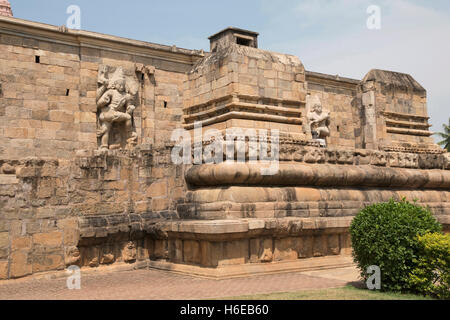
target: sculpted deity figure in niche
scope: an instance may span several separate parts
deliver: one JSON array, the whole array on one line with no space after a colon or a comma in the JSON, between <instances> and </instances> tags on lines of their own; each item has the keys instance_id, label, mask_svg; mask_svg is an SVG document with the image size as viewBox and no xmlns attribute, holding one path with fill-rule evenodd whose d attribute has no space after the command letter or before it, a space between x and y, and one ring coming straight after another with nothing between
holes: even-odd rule
<instances>
[{"instance_id":1,"label":"sculpted deity figure in niche","mask_svg":"<svg viewBox=\"0 0 450 320\"><path fill-rule=\"evenodd\" d=\"M98 123L98 129L97 134L101 142L100 149L111 149L111 140L114 140L115 146L121 145L117 140L117 136L126 138L126 145L129 149L137 143L137 134L134 129L133 120L133 114L136 107L132 104L136 97L127 86L127 82L123 72L122 68L118 67L109 80L106 76L107 70L107 66L102 66L99 71L97 97ZM118 130L122 134L112 134L113 129ZM123 124L122 128L118 127L119 124Z\"/></svg>"},{"instance_id":2,"label":"sculpted deity figure in niche","mask_svg":"<svg viewBox=\"0 0 450 320\"><path fill-rule=\"evenodd\" d=\"M308 110L307 117L308 123L310 128L313 139L321 141L321 145L326 146L325 138L331 135L330 134L329 126L330 124L330 112L322 108L322 104L320 100L317 96L311 97L309 112Z\"/></svg>"},{"instance_id":3,"label":"sculpted deity figure in niche","mask_svg":"<svg viewBox=\"0 0 450 320\"><path fill-rule=\"evenodd\" d=\"M124 262L130 263L135 261L136 259L137 251L135 243L131 241L129 241L125 246L123 250L122 251L122 257Z\"/></svg>"}]
</instances>

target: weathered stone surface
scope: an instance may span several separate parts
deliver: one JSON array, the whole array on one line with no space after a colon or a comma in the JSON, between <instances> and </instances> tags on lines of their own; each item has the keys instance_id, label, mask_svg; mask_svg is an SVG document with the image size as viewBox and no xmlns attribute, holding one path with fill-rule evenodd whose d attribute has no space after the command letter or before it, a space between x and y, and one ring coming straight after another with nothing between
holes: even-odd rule
<instances>
[{"instance_id":1,"label":"weathered stone surface","mask_svg":"<svg viewBox=\"0 0 450 320\"><path fill-rule=\"evenodd\" d=\"M248 241L244 240L236 240L234 241L228 241L223 243L223 254L219 261L219 266L228 265L236 265L243 264L247 263L248 259L248 251L249 253L248 245L249 247Z\"/></svg>"},{"instance_id":2,"label":"weathered stone surface","mask_svg":"<svg viewBox=\"0 0 450 320\"><path fill-rule=\"evenodd\" d=\"M274 261L294 260L298 259L299 241L298 239L294 238L286 238L282 239L275 239Z\"/></svg>"},{"instance_id":3,"label":"weathered stone surface","mask_svg":"<svg viewBox=\"0 0 450 320\"><path fill-rule=\"evenodd\" d=\"M183 241L183 251L184 261L185 263L198 265L201 261L201 256L200 245L199 241L198 241L187 240Z\"/></svg>"},{"instance_id":4,"label":"weathered stone surface","mask_svg":"<svg viewBox=\"0 0 450 320\"><path fill-rule=\"evenodd\" d=\"M1 232L0 235L0 248L4 249L5 248L9 248L10 244L9 237L9 233L7 232Z\"/></svg>"},{"instance_id":5,"label":"weathered stone surface","mask_svg":"<svg viewBox=\"0 0 450 320\"><path fill-rule=\"evenodd\" d=\"M257 49L257 33L230 28L211 38L211 54L78 31L76 43L70 30L19 20L13 22L3 19L9 33L0 30L1 69L0 78L0 279L21 277L40 272L60 270L67 266L95 267L123 262L131 264L149 259L218 269L248 264L255 268L308 258L351 255L351 247L348 228L353 217L367 204L406 197L428 206L448 230L450 211L450 156L432 142L429 130L425 90L409 75L373 69L362 81L306 71L298 57ZM196 146L204 153L217 143L220 148L236 147L230 161L242 154L246 163L205 164L205 160L224 159L212 152L197 164L175 165L172 160L174 129L185 128L192 139L195 121L202 122L203 130L215 129L215 134ZM272 175L262 175L263 164L248 161L254 154L267 147L267 154L258 154L255 160L266 160L279 152L279 169ZM255 146L253 140L263 130L280 133L278 138L270 137ZM237 138L226 142L227 131ZM58 33L58 43L47 35Z\"/></svg>"},{"instance_id":6,"label":"weathered stone surface","mask_svg":"<svg viewBox=\"0 0 450 320\"><path fill-rule=\"evenodd\" d=\"M375 149L381 148L388 150L400 150L404 148L417 151L420 150L439 151L431 137L432 133L429 131L429 127L426 106L426 92L424 88L408 74L374 69L369 72L361 82L362 105L365 115L362 142L367 147ZM382 115L376 117L375 114Z\"/></svg>"},{"instance_id":7,"label":"weathered stone surface","mask_svg":"<svg viewBox=\"0 0 450 320\"><path fill-rule=\"evenodd\" d=\"M131 242L128 242L122 251L122 258L124 262L130 263L135 261L137 257L136 246L136 244L135 243L130 241Z\"/></svg>"},{"instance_id":8,"label":"weathered stone surface","mask_svg":"<svg viewBox=\"0 0 450 320\"><path fill-rule=\"evenodd\" d=\"M272 262L274 253L273 250L273 240L271 239L250 239L250 262L254 263L259 262L267 263L268 262Z\"/></svg>"},{"instance_id":9,"label":"weathered stone surface","mask_svg":"<svg viewBox=\"0 0 450 320\"><path fill-rule=\"evenodd\" d=\"M168 240L153 240L153 250L151 254L151 259L155 260L162 259L166 259L168 258L167 241Z\"/></svg>"},{"instance_id":10,"label":"weathered stone surface","mask_svg":"<svg viewBox=\"0 0 450 320\"><path fill-rule=\"evenodd\" d=\"M104 264L102 265L108 264L112 264L115 260L115 256L113 254L109 253L110 254L104 254L101 259L100 262L100 264ZM133 260L128 260L131 261Z\"/></svg>"},{"instance_id":11,"label":"weathered stone surface","mask_svg":"<svg viewBox=\"0 0 450 320\"><path fill-rule=\"evenodd\" d=\"M147 192L147 196L150 197L160 197L167 196L168 191L167 188L167 183L166 181L162 181L160 182L156 182L151 185L148 189Z\"/></svg>"},{"instance_id":12,"label":"weathered stone surface","mask_svg":"<svg viewBox=\"0 0 450 320\"><path fill-rule=\"evenodd\" d=\"M103 65L99 67L98 76L97 102L97 107L99 111L98 120L99 126L97 134L101 141L100 149L106 149L123 146L123 141L126 141L127 146L131 147L137 144L137 134L133 126L134 118L133 118L136 107L133 103L136 98L138 87L137 81L132 78L127 78L124 74L122 67L118 67L113 73L107 66ZM113 126L121 137L117 138L113 135ZM125 127L122 129L114 125L125 123ZM112 74L108 79L108 73Z\"/></svg>"},{"instance_id":13,"label":"weathered stone surface","mask_svg":"<svg viewBox=\"0 0 450 320\"><path fill-rule=\"evenodd\" d=\"M79 265L81 261L81 257L79 249L77 247L73 246L66 249L65 261L65 265L68 266L75 265Z\"/></svg>"},{"instance_id":14,"label":"weathered stone surface","mask_svg":"<svg viewBox=\"0 0 450 320\"><path fill-rule=\"evenodd\" d=\"M44 253L33 257L33 262L32 266L33 270L33 273L37 273L42 272L53 270L60 270L64 269L65 264L64 263L64 256L61 254L48 253Z\"/></svg>"},{"instance_id":15,"label":"weathered stone surface","mask_svg":"<svg viewBox=\"0 0 450 320\"><path fill-rule=\"evenodd\" d=\"M444 169L449 170L450 170L450 153L446 153L444 156Z\"/></svg>"},{"instance_id":16,"label":"weathered stone surface","mask_svg":"<svg viewBox=\"0 0 450 320\"><path fill-rule=\"evenodd\" d=\"M11 253L10 260L10 277L12 278L16 278L21 277L32 274L32 265L29 261L29 255L26 251L22 250L20 251L16 251Z\"/></svg>"},{"instance_id":17,"label":"weathered stone surface","mask_svg":"<svg viewBox=\"0 0 450 320\"><path fill-rule=\"evenodd\" d=\"M243 183L250 185L268 185L303 186L307 185L322 186L354 186L399 188L406 185L410 188L427 189L448 189L450 185L450 170L418 170L402 168L397 169L365 166L355 166L347 167L340 165L300 164L299 163L291 164L283 163L279 164L279 170L273 175L263 177L260 164L248 163L240 163L233 166L224 163L191 167L186 175L187 182L197 186L209 186L232 185ZM342 156L343 162L350 157L353 162L353 157L347 154ZM311 155L311 159L317 155Z\"/></svg>"},{"instance_id":18,"label":"weathered stone surface","mask_svg":"<svg viewBox=\"0 0 450 320\"><path fill-rule=\"evenodd\" d=\"M0 173L7 174L15 174L15 167L14 167L11 165L7 163L5 163L1 166L0 171Z\"/></svg>"},{"instance_id":19,"label":"weathered stone surface","mask_svg":"<svg viewBox=\"0 0 450 320\"><path fill-rule=\"evenodd\" d=\"M0 261L0 280L4 280L8 279L8 261Z\"/></svg>"},{"instance_id":20,"label":"weathered stone surface","mask_svg":"<svg viewBox=\"0 0 450 320\"><path fill-rule=\"evenodd\" d=\"M299 248L298 254L299 258L309 258L313 256L313 244L314 240L313 236L306 236L299 239L300 243L298 248Z\"/></svg>"},{"instance_id":21,"label":"weathered stone surface","mask_svg":"<svg viewBox=\"0 0 450 320\"><path fill-rule=\"evenodd\" d=\"M32 243L32 237L21 237L13 239L12 238L11 245L11 250L15 251L16 250L20 250L31 249Z\"/></svg>"},{"instance_id":22,"label":"weathered stone surface","mask_svg":"<svg viewBox=\"0 0 450 320\"><path fill-rule=\"evenodd\" d=\"M7 0L1 0L0 5L0 16L4 16L11 17L13 16L13 12L12 11L10 2Z\"/></svg>"},{"instance_id":23,"label":"weathered stone surface","mask_svg":"<svg viewBox=\"0 0 450 320\"><path fill-rule=\"evenodd\" d=\"M33 235L33 244L36 245L40 246L44 246L48 248L57 248L61 246L62 244L62 233L58 231L53 231L55 232L45 233L41 233Z\"/></svg>"},{"instance_id":24,"label":"weathered stone surface","mask_svg":"<svg viewBox=\"0 0 450 320\"><path fill-rule=\"evenodd\" d=\"M94 268L99 266L99 259L98 257L94 257L89 261L88 265L89 267Z\"/></svg>"},{"instance_id":25,"label":"weathered stone surface","mask_svg":"<svg viewBox=\"0 0 450 320\"><path fill-rule=\"evenodd\" d=\"M327 241L328 255L339 255L340 253L340 245L339 234L331 234L333 235L329 235Z\"/></svg>"},{"instance_id":26,"label":"weathered stone surface","mask_svg":"<svg viewBox=\"0 0 450 320\"><path fill-rule=\"evenodd\" d=\"M177 239L170 239L169 242L169 257L170 261L177 263L182 263L183 261L182 257L183 249L183 244L181 240Z\"/></svg>"}]
</instances>

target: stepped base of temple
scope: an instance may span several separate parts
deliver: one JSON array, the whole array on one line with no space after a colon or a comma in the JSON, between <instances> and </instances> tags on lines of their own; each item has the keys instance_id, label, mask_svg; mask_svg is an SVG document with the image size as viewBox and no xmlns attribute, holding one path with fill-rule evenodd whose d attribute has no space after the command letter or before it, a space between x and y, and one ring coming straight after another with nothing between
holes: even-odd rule
<instances>
[{"instance_id":1,"label":"stepped base of temple","mask_svg":"<svg viewBox=\"0 0 450 320\"><path fill-rule=\"evenodd\" d=\"M149 267L152 268L172 272L205 278L220 280L243 277L258 276L278 273L301 272L342 268L349 267L354 265L351 256L340 256L322 257L316 258L302 259L294 261L285 261L266 263L259 263L239 265L232 265L213 268L208 268L197 266L171 263L166 261L149 261Z\"/></svg>"}]
</instances>

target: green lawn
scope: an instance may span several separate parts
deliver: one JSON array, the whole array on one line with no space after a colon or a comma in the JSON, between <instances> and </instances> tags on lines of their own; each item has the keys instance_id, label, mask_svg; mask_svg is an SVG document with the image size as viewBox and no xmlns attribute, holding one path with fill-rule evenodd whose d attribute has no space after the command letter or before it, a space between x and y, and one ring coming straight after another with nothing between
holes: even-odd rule
<instances>
[{"instance_id":1,"label":"green lawn","mask_svg":"<svg viewBox=\"0 0 450 320\"><path fill-rule=\"evenodd\" d=\"M432 300L430 298L409 294L391 293L387 293L376 291L372 291L365 289L359 289L350 285L345 287L332 289L326 289L294 292L292 293L279 293L255 295L244 296L219 299L222 300Z\"/></svg>"}]
</instances>

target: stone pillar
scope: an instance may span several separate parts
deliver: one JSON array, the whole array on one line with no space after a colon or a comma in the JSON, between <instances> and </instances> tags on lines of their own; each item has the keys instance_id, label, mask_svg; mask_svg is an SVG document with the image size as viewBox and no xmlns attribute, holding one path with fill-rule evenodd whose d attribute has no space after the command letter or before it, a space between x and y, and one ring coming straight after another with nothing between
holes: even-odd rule
<instances>
[{"instance_id":1,"label":"stone pillar","mask_svg":"<svg viewBox=\"0 0 450 320\"><path fill-rule=\"evenodd\" d=\"M363 92L362 96L363 114L363 119L364 123L363 130L363 148L370 149L374 150L378 148L377 137L377 121L376 117L375 94L375 90L374 83L371 81L366 83L362 85Z\"/></svg>"},{"instance_id":2,"label":"stone pillar","mask_svg":"<svg viewBox=\"0 0 450 320\"><path fill-rule=\"evenodd\" d=\"M2 16L13 17L13 13L11 7L11 6L8 0L0 0L0 16Z\"/></svg>"}]
</instances>

